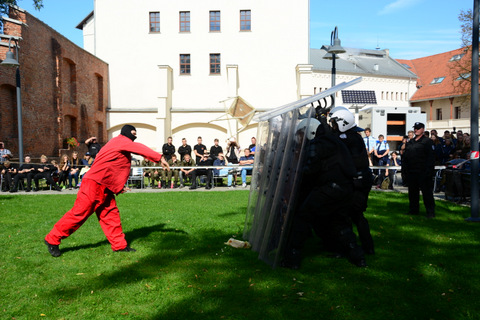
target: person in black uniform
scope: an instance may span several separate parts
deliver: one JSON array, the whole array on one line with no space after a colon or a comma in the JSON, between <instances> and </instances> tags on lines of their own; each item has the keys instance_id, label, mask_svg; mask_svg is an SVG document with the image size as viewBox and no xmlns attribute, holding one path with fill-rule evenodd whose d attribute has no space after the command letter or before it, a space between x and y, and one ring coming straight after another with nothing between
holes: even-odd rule
<instances>
[{"instance_id":1,"label":"person in black uniform","mask_svg":"<svg viewBox=\"0 0 480 320\"><path fill-rule=\"evenodd\" d=\"M178 152L180 156L180 160L183 161L184 159L184 157L187 153L191 158L191 154L192 150L191 146L187 144L186 138L182 138L182 145L178 148Z\"/></svg>"},{"instance_id":2,"label":"person in black uniform","mask_svg":"<svg viewBox=\"0 0 480 320\"><path fill-rule=\"evenodd\" d=\"M19 182L26 178L27 180L27 184L25 188L26 193L31 191L31 184L34 174L35 176L36 170L35 165L31 163L31 157L27 155L24 159L25 161L20 167L18 171L18 173L14 178L14 185L10 192L17 192L18 190Z\"/></svg>"},{"instance_id":3,"label":"person in black uniform","mask_svg":"<svg viewBox=\"0 0 480 320\"><path fill-rule=\"evenodd\" d=\"M195 160L197 164L198 164L203 157L204 154L207 149L207 147L206 146L202 144L202 138L200 135L197 139L197 143L193 148L196 158Z\"/></svg>"},{"instance_id":4,"label":"person in black uniform","mask_svg":"<svg viewBox=\"0 0 480 320\"><path fill-rule=\"evenodd\" d=\"M192 171L192 186L188 189L195 189L197 188L196 177L202 175L206 175L206 185L205 189L207 189L207 190L212 188L212 173L213 169L197 169L196 167L196 169ZM205 150L205 153L197 164L197 166L213 166L213 159L209 157L209 152Z\"/></svg>"},{"instance_id":5,"label":"person in black uniform","mask_svg":"<svg viewBox=\"0 0 480 320\"><path fill-rule=\"evenodd\" d=\"M298 270L301 262L301 252L305 242L310 235L313 227L320 226L320 228L315 228L319 236L325 241L332 242L351 263L360 267L366 266L363 250L356 242L356 237L353 231L349 214L353 191L353 179L356 173L352 158L345 144L341 142L337 134L333 133L327 123L325 117L321 115L321 123L318 127L314 139L307 143L306 163L304 167L303 177L299 192L300 197L297 208L294 213L292 224L283 260L281 266Z\"/></svg>"},{"instance_id":6,"label":"person in black uniform","mask_svg":"<svg viewBox=\"0 0 480 320\"><path fill-rule=\"evenodd\" d=\"M34 179L35 187L33 191L35 191L35 192L39 190L39 180L43 178L45 178L48 184L50 184L54 189L58 191L62 191L62 190L55 182L52 177L52 175L55 170L55 169L54 165L46 163L48 159L46 155L42 155L40 159L41 159L41 164L37 165L36 169L37 171L33 178Z\"/></svg>"},{"instance_id":7,"label":"person in black uniform","mask_svg":"<svg viewBox=\"0 0 480 320\"><path fill-rule=\"evenodd\" d=\"M95 137L91 137L85 141L86 146L87 144L88 150L88 151L93 159L95 159L96 156L100 150L101 149L101 145L97 142L97 138Z\"/></svg>"},{"instance_id":8,"label":"person in black uniform","mask_svg":"<svg viewBox=\"0 0 480 320\"><path fill-rule=\"evenodd\" d=\"M372 171L369 167L369 160L363 139L358 133L363 130L357 127L354 116L349 110L344 107L335 107L330 114L330 120L335 131L339 136L340 140L346 145L352 157L356 172L356 176L354 179L354 188L352 204L349 213L351 218L357 229L363 251L368 254L374 254L374 243L370 231L368 220L365 218L364 213L367 208L367 204L369 195L373 181Z\"/></svg>"},{"instance_id":9,"label":"person in black uniform","mask_svg":"<svg viewBox=\"0 0 480 320\"><path fill-rule=\"evenodd\" d=\"M163 155L165 158L165 160L169 161L171 158L174 153L175 155L175 147L172 143L172 137L168 137L167 139L167 143L165 143L162 147L162 151Z\"/></svg>"},{"instance_id":10,"label":"person in black uniform","mask_svg":"<svg viewBox=\"0 0 480 320\"><path fill-rule=\"evenodd\" d=\"M223 153L223 149L219 144L219 139L215 138L217 139L214 139L214 144L210 149L210 156L214 161L218 158L218 154L221 153Z\"/></svg>"},{"instance_id":11,"label":"person in black uniform","mask_svg":"<svg viewBox=\"0 0 480 320\"><path fill-rule=\"evenodd\" d=\"M406 173L408 183L409 205L409 212L406 214L415 215L419 215L419 191L421 191L423 196L423 201L426 208L427 218L435 218L435 203L433 195L433 180L435 172L434 167L434 148L432 140L428 138L424 135L425 127L424 123L416 122L414 128L415 137L407 142L403 158L403 162Z\"/></svg>"}]
</instances>

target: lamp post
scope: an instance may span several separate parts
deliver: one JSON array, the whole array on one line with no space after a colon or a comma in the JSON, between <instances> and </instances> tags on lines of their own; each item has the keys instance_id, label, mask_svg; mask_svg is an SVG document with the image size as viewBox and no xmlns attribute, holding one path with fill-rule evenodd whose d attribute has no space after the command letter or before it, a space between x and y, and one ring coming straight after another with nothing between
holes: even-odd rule
<instances>
[{"instance_id":1,"label":"lamp post","mask_svg":"<svg viewBox=\"0 0 480 320\"><path fill-rule=\"evenodd\" d=\"M2 61L1 65L5 65L16 66L16 90L17 108L18 130L18 144L19 152L18 150L19 158L19 162L23 164L23 136L22 113L21 86L19 63L18 61L19 57L18 48L18 39L12 38L9 38L9 46L8 51L6 54L6 58ZM10 49L11 49L11 43L12 39L15 41L16 60L13 53Z\"/></svg>"},{"instance_id":2,"label":"lamp post","mask_svg":"<svg viewBox=\"0 0 480 320\"><path fill-rule=\"evenodd\" d=\"M331 87L334 87L336 84L336 61L334 60L338 59L337 55L346 52L346 50L341 46L341 42L339 38L338 37L338 30L337 25L331 33L331 39L330 46L328 47L321 47L325 49L326 49L327 53L323 58L325 59L332 60L332 70ZM332 99L332 108L336 107L335 106L335 97L333 94Z\"/></svg>"}]
</instances>

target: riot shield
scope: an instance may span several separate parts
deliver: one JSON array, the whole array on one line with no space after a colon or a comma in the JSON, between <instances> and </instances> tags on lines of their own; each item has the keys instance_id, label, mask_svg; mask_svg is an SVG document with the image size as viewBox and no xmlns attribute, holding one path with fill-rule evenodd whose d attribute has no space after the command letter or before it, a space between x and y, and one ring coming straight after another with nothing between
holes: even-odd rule
<instances>
[{"instance_id":1,"label":"riot shield","mask_svg":"<svg viewBox=\"0 0 480 320\"><path fill-rule=\"evenodd\" d=\"M282 258L297 200L301 181L303 164L305 156L304 148L306 144L311 120L316 122L314 118L316 110L313 106L313 102L326 96L360 81L361 77L348 83L343 83L322 93L276 109L256 119L260 120L257 135L257 146L248 205L243 237L251 243L253 250L259 252L259 258L274 267L278 266Z\"/></svg>"}]
</instances>

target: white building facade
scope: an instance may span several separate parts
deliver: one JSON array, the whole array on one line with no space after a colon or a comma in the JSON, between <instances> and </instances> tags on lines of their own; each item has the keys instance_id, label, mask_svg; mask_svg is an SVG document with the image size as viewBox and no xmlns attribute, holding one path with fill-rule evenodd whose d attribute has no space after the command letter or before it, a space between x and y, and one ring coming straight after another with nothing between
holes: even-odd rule
<instances>
[{"instance_id":1,"label":"white building facade","mask_svg":"<svg viewBox=\"0 0 480 320\"><path fill-rule=\"evenodd\" d=\"M172 136L174 144L178 149L184 136L190 145L194 145L198 136L202 136L205 145L210 148L214 138L220 139L220 145L225 146L225 140L233 136L246 148L250 142L250 138L256 134L256 123L238 125L236 120L215 120L223 116L237 96L259 112L294 101L302 97L300 80L303 66L309 63L309 0L290 1L286 0L232 0L228 1L210 0L183 0L179 1L159 0L145 0L135 3L125 0L95 0L94 11L79 26L84 32L84 48L109 64L110 105L108 109L107 128L109 137L117 135L122 126L127 123L135 125L139 133L139 141L159 151L168 136Z\"/></svg>"}]
</instances>

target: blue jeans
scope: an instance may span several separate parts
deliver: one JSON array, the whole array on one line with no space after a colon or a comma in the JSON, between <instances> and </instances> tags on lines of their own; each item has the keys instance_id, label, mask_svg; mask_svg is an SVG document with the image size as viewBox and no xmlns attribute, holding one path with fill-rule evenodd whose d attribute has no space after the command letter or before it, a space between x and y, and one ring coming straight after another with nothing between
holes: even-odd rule
<instances>
[{"instance_id":1,"label":"blue jeans","mask_svg":"<svg viewBox=\"0 0 480 320\"><path fill-rule=\"evenodd\" d=\"M245 183L246 185L246 178L247 174L251 174L252 173L252 169L250 168L246 169L242 169L241 172L242 183Z\"/></svg>"}]
</instances>

